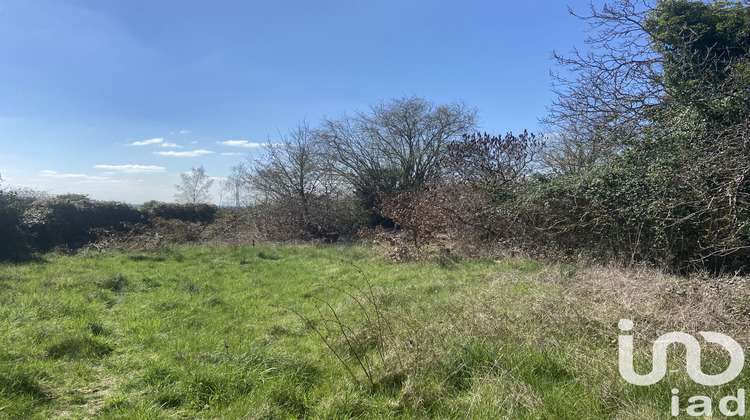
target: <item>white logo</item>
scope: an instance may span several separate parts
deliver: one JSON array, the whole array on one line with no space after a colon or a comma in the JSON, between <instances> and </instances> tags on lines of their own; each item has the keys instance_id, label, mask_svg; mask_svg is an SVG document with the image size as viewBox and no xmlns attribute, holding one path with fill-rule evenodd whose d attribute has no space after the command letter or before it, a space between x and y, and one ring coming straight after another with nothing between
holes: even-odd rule
<instances>
[{"instance_id":1,"label":"white logo","mask_svg":"<svg viewBox=\"0 0 750 420\"><path fill-rule=\"evenodd\" d=\"M701 369L701 347L699 341L691 335L681 332L670 332L661 336L654 342L652 354L653 361L652 370L649 374L641 375L636 373L633 366L633 335L619 335L618 339L619 351L619 372L624 379L632 384L644 386L653 384L658 382L665 376L667 367L667 349L669 345L674 343L683 344L686 349L686 360L687 372L692 380L702 385L709 386L721 385L730 382L740 374L744 366L744 352L740 345L729 336L715 332L698 332L707 342L718 344L729 352L731 360L729 366L724 372L714 375L704 374ZM625 332L632 330L634 322L628 319L621 319L618 325L621 330Z\"/></svg>"}]
</instances>

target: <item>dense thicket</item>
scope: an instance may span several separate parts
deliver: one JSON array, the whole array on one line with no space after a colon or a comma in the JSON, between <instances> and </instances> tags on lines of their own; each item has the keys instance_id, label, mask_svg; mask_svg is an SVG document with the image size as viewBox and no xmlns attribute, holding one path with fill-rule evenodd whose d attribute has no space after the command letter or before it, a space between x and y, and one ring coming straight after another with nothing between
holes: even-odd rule
<instances>
[{"instance_id":1,"label":"dense thicket","mask_svg":"<svg viewBox=\"0 0 750 420\"><path fill-rule=\"evenodd\" d=\"M323 121L319 129L306 129L303 142L270 149L271 159L260 165L248 165L250 184L269 192L277 213L295 217L274 219L309 235L315 233L309 222L322 212L306 204L312 197L325 196L316 183L325 178L326 191L339 191L337 198L354 197L363 211L376 210L368 225L392 223L410 233L405 242L417 248L429 243L472 242L558 256L580 256L631 263L645 262L678 270L702 269L715 273L744 271L750 263L750 194L748 126L750 119L750 9L746 3L659 0L653 4L638 0L622 0L580 16L592 25L587 50L553 55L566 71L554 79L556 98L545 121L553 135L545 138L526 133L517 136L486 133L459 136L473 128L476 113L462 105L436 105L417 97L385 101L363 113ZM310 156L306 166L291 157Z\"/></svg>"},{"instance_id":2,"label":"dense thicket","mask_svg":"<svg viewBox=\"0 0 750 420\"><path fill-rule=\"evenodd\" d=\"M77 248L97 239L93 229L101 228L116 229L121 230L126 228L128 223L139 223L144 221L143 214L133 207L125 203L93 201L82 195L63 195L45 200L36 201L26 208L23 219L23 224L30 236L33 247L39 250L46 251L59 246L70 248Z\"/></svg>"},{"instance_id":3,"label":"dense thicket","mask_svg":"<svg viewBox=\"0 0 750 420\"><path fill-rule=\"evenodd\" d=\"M559 84L559 98L552 107L549 121L563 133L551 160L553 172L561 173L536 184L541 203L527 200L527 205L545 209L542 224L554 243L567 250L584 249L596 254L634 261L651 261L679 269L702 268L715 272L745 269L750 261L750 233L748 229L749 191L748 119L750 108L750 60L750 8L740 3L672 0L656 2L653 6L640 2L622 1L586 16L596 33L590 40L594 52L556 57L578 77ZM561 169L565 164L589 153L598 153L574 171Z\"/></svg>"}]
</instances>

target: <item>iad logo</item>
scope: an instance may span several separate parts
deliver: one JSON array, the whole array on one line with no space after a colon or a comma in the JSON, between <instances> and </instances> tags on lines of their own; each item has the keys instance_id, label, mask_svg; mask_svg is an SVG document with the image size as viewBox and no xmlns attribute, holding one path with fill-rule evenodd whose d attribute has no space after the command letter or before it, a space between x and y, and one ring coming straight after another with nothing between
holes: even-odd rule
<instances>
[{"instance_id":1,"label":"iad logo","mask_svg":"<svg viewBox=\"0 0 750 420\"><path fill-rule=\"evenodd\" d=\"M676 343L683 344L686 349L686 358L687 372L692 380L702 385L711 386L722 385L736 378L742 371L744 364L744 352L740 345L729 336L715 332L698 332L707 342L719 344L729 352L731 360L729 366L724 372L714 375L704 374L701 369L701 346L697 339L691 335L681 332L671 332L661 336L654 342L652 355L653 361L652 371L645 375L638 374L634 371L633 362L633 335L619 335L618 341L619 347L619 370L622 377L632 384L645 386L653 384L659 381L665 376L667 367L667 349L670 344ZM633 321L626 319L621 319L618 325L621 331L631 331L634 325Z\"/></svg>"},{"instance_id":2,"label":"iad logo","mask_svg":"<svg viewBox=\"0 0 750 420\"><path fill-rule=\"evenodd\" d=\"M681 332L670 332L661 336L654 342L652 352L652 371L642 376L634 371L633 356L634 347L632 335L619 335L618 339L619 353L619 372L625 380L635 385L645 386L655 384L665 377L667 366L667 349L670 344L683 344L686 350L686 370L692 380L702 385L709 386L721 385L730 382L740 374L744 366L744 352L740 345L729 336L715 332L699 332L706 342L718 344L724 348L730 355L730 362L728 367L724 372L714 375L704 374L701 368L701 346L698 340L692 335ZM722 414L729 416L745 415L745 394L744 389L739 389L736 397L732 395L722 398L719 404L719 409ZM689 398L688 403L694 403L686 408L686 413L691 416L712 415L712 402L710 398L705 396L694 396ZM671 410L673 416L678 416L680 411L679 404L679 390L672 389ZM633 330L634 322L628 319L621 319L618 325L621 331L626 332ZM731 409L727 406L734 402L736 409Z\"/></svg>"}]
</instances>

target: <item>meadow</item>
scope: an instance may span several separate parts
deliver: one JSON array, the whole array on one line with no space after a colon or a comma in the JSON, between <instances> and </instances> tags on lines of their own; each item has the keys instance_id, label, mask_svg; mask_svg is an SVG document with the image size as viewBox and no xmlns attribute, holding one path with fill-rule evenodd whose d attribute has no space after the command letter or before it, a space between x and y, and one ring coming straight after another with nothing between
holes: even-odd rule
<instances>
[{"instance_id":1,"label":"meadow","mask_svg":"<svg viewBox=\"0 0 750 420\"><path fill-rule=\"evenodd\" d=\"M0 418L110 418L143 419L196 418L418 418L647 419L670 418L671 388L680 388L680 396L709 395L716 401L748 381L747 368L739 378L724 386L706 388L693 383L684 372L684 356L675 350L667 377L658 384L641 388L623 381L617 369L617 323L620 318L633 318L642 371L650 366L650 340L667 331L715 330L730 334L744 346L749 342L745 327L735 321L744 301L726 302L716 287L700 280L668 276L655 271L544 263L522 258L461 259L445 256L425 261L394 263L372 246L232 246L184 245L146 252L84 251L69 255L51 253L24 264L0 264ZM704 372L721 372L727 364L723 353L710 350L704 358Z\"/></svg>"}]
</instances>

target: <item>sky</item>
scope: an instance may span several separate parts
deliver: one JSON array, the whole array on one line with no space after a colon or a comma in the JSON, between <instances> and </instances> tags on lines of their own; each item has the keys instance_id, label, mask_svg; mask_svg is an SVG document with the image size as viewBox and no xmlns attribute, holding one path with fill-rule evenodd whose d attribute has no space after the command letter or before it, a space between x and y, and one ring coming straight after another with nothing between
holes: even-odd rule
<instances>
[{"instance_id":1,"label":"sky","mask_svg":"<svg viewBox=\"0 0 750 420\"><path fill-rule=\"evenodd\" d=\"M336 118L391 98L419 96L438 104L462 101L479 111L480 130L495 133L543 130L538 121L552 100L550 71L559 71L550 56L553 50L564 52L584 47L587 24L568 14L568 6L583 13L588 9L588 0L473 1L409 0L227 1L151 0L0 0L0 172L5 186L34 188L51 194L82 193L96 199L140 203L150 200L174 201L179 174L201 166L218 181L243 159L263 156L261 145L281 136L302 120L313 126L323 118ZM212 201L219 203L220 193L215 187Z\"/></svg>"}]
</instances>

